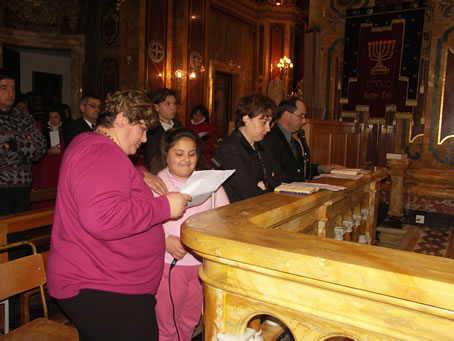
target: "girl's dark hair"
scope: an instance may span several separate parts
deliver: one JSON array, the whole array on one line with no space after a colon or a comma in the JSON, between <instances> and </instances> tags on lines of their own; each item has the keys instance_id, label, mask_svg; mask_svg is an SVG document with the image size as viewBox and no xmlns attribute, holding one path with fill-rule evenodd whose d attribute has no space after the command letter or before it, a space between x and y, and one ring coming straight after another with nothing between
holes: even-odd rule
<instances>
[{"instance_id":1,"label":"girl's dark hair","mask_svg":"<svg viewBox=\"0 0 454 341\"><path fill-rule=\"evenodd\" d=\"M190 117L192 119L195 114L195 113L199 112L204 116L205 120L205 122L209 122L209 112L207 108L203 105L197 105L192 109Z\"/></svg>"},{"instance_id":2,"label":"girl's dark hair","mask_svg":"<svg viewBox=\"0 0 454 341\"><path fill-rule=\"evenodd\" d=\"M167 158L169 150L182 138L188 138L195 142L196 147L197 157L197 161L196 170L206 169L203 158L201 154L201 142L198 134L188 129L184 128L173 128L166 131L163 136L160 143L160 148L158 152L146 166L147 170L156 175L167 166Z\"/></svg>"}]
</instances>

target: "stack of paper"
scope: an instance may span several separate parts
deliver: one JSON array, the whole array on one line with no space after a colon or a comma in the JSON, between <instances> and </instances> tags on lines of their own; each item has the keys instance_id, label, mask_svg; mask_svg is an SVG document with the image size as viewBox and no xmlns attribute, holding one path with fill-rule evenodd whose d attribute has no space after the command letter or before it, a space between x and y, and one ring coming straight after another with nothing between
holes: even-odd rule
<instances>
[{"instance_id":1,"label":"stack of paper","mask_svg":"<svg viewBox=\"0 0 454 341\"><path fill-rule=\"evenodd\" d=\"M321 174L317 176L316 176L312 179L327 178L335 178L353 180L357 180L362 178L364 176L361 174L356 175L344 174L334 174L330 173L332 174Z\"/></svg>"},{"instance_id":2,"label":"stack of paper","mask_svg":"<svg viewBox=\"0 0 454 341\"><path fill-rule=\"evenodd\" d=\"M294 182L288 184L286 183L282 184L277 187L276 187L274 191L282 193L296 194L303 195L307 195L318 191L319 187L305 185L305 183L301 182Z\"/></svg>"},{"instance_id":3,"label":"stack of paper","mask_svg":"<svg viewBox=\"0 0 454 341\"><path fill-rule=\"evenodd\" d=\"M333 185L321 183L303 182L305 183L300 183L303 184L305 186L309 186L318 187L320 191L321 190L325 189L331 191L335 191L335 192L343 190L347 189L345 188L347 187Z\"/></svg>"},{"instance_id":4,"label":"stack of paper","mask_svg":"<svg viewBox=\"0 0 454 341\"><path fill-rule=\"evenodd\" d=\"M356 175L361 174L361 169L350 168L347 168L343 169L335 169L331 170L330 174L335 174L352 175Z\"/></svg>"}]
</instances>

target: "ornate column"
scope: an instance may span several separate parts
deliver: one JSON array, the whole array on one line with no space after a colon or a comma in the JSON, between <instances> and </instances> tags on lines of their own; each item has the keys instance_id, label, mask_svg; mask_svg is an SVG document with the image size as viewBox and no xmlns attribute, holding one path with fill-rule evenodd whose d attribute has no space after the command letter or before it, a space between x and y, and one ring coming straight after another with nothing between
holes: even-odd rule
<instances>
[{"instance_id":1,"label":"ornate column","mask_svg":"<svg viewBox=\"0 0 454 341\"><path fill-rule=\"evenodd\" d=\"M404 179L409 164L409 160L387 160L388 173L391 178L391 184L390 199L388 215L392 217L402 217L403 199L403 191Z\"/></svg>"}]
</instances>

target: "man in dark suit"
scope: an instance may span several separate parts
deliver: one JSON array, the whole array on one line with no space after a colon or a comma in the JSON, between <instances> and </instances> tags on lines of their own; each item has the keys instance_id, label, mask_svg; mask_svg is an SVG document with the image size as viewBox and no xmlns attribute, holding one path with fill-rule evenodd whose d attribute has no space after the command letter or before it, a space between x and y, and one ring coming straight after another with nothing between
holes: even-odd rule
<instances>
[{"instance_id":1,"label":"man in dark suit","mask_svg":"<svg viewBox=\"0 0 454 341\"><path fill-rule=\"evenodd\" d=\"M342 166L334 165L311 164L310 159L310 152L304 137L304 131L300 130L305 123L306 106L302 100L296 97L292 97L281 102L278 107L277 114L277 121L274 125L271 130L265 137L262 144L269 153L271 153L287 176L286 182L302 182L311 178L321 173L326 173L336 168L343 168ZM297 133L301 141L301 146L291 134ZM303 151L302 145L305 147Z\"/></svg>"},{"instance_id":2,"label":"man in dark suit","mask_svg":"<svg viewBox=\"0 0 454 341\"><path fill-rule=\"evenodd\" d=\"M82 99L80 103L80 111L82 115L81 117L74 121L69 123L64 129L64 138L66 147L74 137L81 133L93 131L95 129L96 121L98 117L101 110L101 99L93 95L85 95Z\"/></svg>"}]
</instances>

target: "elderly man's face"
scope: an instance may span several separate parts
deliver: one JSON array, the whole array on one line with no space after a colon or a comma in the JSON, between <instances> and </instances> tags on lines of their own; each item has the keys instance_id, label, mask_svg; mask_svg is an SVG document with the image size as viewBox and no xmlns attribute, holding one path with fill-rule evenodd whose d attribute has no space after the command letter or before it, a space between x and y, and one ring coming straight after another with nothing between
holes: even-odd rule
<instances>
[{"instance_id":1,"label":"elderly man's face","mask_svg":"<svg viewBox=\"0 0 454 341\"><path fill-rule=\"evenodd\" d=\"M11 79L4 79L0 81L0 109L4 111L7 111L11 108L14 103L15 99L15 81Z\"/></svg>"},{"instance_id":2,"label":"elderly man's face","mask_svg":"<svg viewBox=\"0 0 454 341\"><path fill-rule=\"evenodd\" d=\"M101 108L101 102L99 99L93 98L88 98L87 103L88 104L82 105L80 107L83 118L93 123L93 124L97 122L96 121L99 115Z\"/></svg>"}]
</instances>

